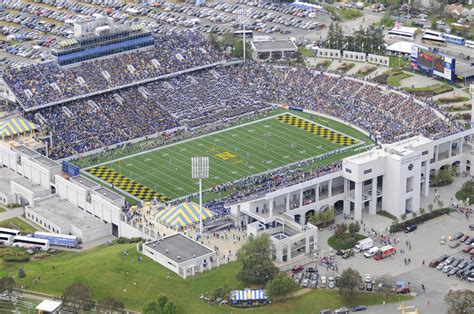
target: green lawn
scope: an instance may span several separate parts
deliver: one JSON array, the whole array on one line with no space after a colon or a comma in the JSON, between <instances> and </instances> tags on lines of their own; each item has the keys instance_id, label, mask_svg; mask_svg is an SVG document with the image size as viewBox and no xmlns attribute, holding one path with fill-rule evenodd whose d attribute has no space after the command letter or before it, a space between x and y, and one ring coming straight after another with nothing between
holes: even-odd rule
<instances>
[{"instance_id":1,"label":"green lawn","mask_svg":"<svg viewBox=\"0 0 474 314\"><path fill-rule=\"evenodd\" d=\"M102 246L88 251L79 253L71 252L62 252L51 258L21 264L25 271L27 277L23 279L16 279L19 285L28 285L28 289L53 295L61 295L65 287L74 282L81 282L90 285L96 300L109 296L118 298L124 302L126 309L140 310L145 302L161 293L167 294L177 305L182 313L221 313L250 312L223 306L215 306L209 305L200 300L201 293L226 285L234 289L244 288L242 284L235 279L239 266L236 262L231 263L192 278L184 280L145 256L142 262L138 262L138 253L134 244L116 245L108 247ZM334 308L342 306L343 302L336 291L318 289L307 294L290 299L284 302L250 311L261 313L314 313L318 310L329 307ZM7 275L16 275L20 265L0 262L0 276ZM384 300L378 294L366 293L358 302L365 304L380 304ZM399 296L391 296L387 301L398 301ZM129 250L129 256L122 258L123 250Z\"/></svg>"},{"instance_id":2,"label":"green lawn","mask_svg":"<svg viewBox=\"0 0 474 314\"><path fill-rule=\"evenodd\" d=\"M197 192L196 181L191 178L191 156L208 156L210 160L210 178L203 181L203 189L210 188L218 184L235 180L267 171L287 164L306 159L344 148L342 144L331 141L321 136L304 130L298 127L278 120L275 115L267 118L220 132L193 139L144 153L131 156L125 159L111 162L105 166L143 185L172 199ZM341 135L346 135L359 139L352 147L372 142L367 136L341 123L324 118L298 112L295 116L299 119L307 119L318 123L325 128L331 128ZM337 159L355 152L336 154L330 157Z\"/></svg>"},{"instance_id":3,"label":"green lawn","mask_svg":"<svg viewBox=\"0 0 474 314\"><path fill-rule=\"evenodd\" d=\"M412 77L414 75L407 73L403 72L392 76L389 76L387 79L387 84L391 86L398 87L401 85L400 82L401 80Z\"/></svg>"},{"instance_id":4,"label":"green lawn","mask_svg":"<svg viewBox=\"0 0 474 314\"><path fill-rule=\"evenodd\" d=\"M20 230L23 233L21 234L32 233L38 230L37 228L17 217L9 219L8 220L0 221L0 227L16 229Z\"/></svg>"},{"instance_id":5,"label":"green lawn","mask_svg":"<svg viewBox=\"0 0 474 314\"><path fill-rule=\"evenodd\" d=\"M409 62L409 61L404 59L403 57L391 56L389 58L389 66L392 67L399 67L404 68L402 67L408 66Z\"/></svg>"},{"instance_id":6,"label":"green lawn","mask_svg":"<svg viewBox=\"0 0 474 314\"><path fill-rule=\"evenodd\" d=\"M7 211L6 210L6 209L0 206L0 213L3 212Z\"/></svg>"},{"instance_id":7,"label":"green lawn","mask_svg":"<svg viewBox=\"0 0 474 314\"><path fill-rule=\"evenodd\" d=\"M357 234L353 235L349 233L346 233L340 237L338 237L335 235L329 237L328 242L329 246L337 250L342 249L350 249L354 247L357 242L358 241L363 239L367 237L366 236L359 234Z\"/></svg>"}]
</instances>

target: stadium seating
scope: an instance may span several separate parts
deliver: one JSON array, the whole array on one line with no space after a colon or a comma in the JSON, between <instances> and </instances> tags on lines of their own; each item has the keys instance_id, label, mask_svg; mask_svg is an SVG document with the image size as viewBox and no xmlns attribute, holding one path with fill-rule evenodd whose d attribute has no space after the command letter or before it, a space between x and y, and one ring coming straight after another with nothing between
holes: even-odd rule
<instances>
[{"instance_id":1,"label":"stadium seating","mask_svg":"<svg viewBox=\"0 0 474 314\"><path fill-rule=\"evenodd\" d=\"M70 67L61 68L56 64L51 62L28 66L19 69L7 68L4 74L4 79L26 109L40 106L89 93L101 91L108 88L119 87L123 85L183 70L214 63L223 59L222 57L202 36L190 31L173 34L172 36L162 35L156 38L155 47L119 54L106 58L83 62Z\"/></svg>"}]
</instances>

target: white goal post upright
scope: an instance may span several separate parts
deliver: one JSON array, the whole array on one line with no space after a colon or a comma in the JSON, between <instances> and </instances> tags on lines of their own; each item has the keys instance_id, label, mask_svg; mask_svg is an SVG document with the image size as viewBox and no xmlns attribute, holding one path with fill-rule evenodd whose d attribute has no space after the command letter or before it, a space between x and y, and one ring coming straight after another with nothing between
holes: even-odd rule
<instances>
[{"instance_id":1,"label":"white goal post upright","mask_svg":"<svg viewBox=\"0 0 474 314\"><path fill-rule=\"evenodd\" d=\"M209 157L192 157L192 179L199 179L199 206L200 212L199 216L200 220L200 237L203 237L203 219L202 196L202 179L205 179L209 177Z\"/></svg>"}]
</instances>

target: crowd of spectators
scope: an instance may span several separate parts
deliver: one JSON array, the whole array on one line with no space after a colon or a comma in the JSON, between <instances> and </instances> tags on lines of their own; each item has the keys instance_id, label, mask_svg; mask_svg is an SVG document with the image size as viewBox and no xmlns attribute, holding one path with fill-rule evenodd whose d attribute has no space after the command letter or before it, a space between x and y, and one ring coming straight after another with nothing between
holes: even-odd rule
<instances>
[{"instance_id":1,"label":"crowd of spectators","mask_svg":"<svg viewBox=\"0 0 474 314\"><path fill-rule=\"evenodd\" d=\"M94 92L98 92L109 88L113 88L163 75L214 63L222 60L221 54L206 40L200 35L191 31L187 31L168 35L160 35L155 38L155 43L153 47L117 54L110 57L97 59L76 64L69 67L60 67L54 62L37 64L17 69L13 68L7 68L2 76L25 108L32 108Z\"/></svg>"},{"instance_id":2,"label":"crowd of spectators","mask_svg":"<svg viewBox=\"0 0 474 314\"><path fill-rule=\"evenodd\" d=\"M42 109L28 115L37 123L46 122L43 128L53 136L54 147L51 151L52 158L62 158L104 147L178 128L194 129L226 122L250 114L269 109L271 102L305 108L337 117L367 131L380 142L389 143L419 134L432 138L442 137L460 130L458 125L445 119L431 107L419 102L407 95L393 92L387 88L340 76L323 74L313 69L284 67L253 63L246 65L214 68L177 76L166 80L159 80L69 102L63 105Z\"/></svg>"},{"instance_id":3,"label":"crowd of spectators","mask_svg":"<svg viewBox=\"0 0 474 314\"><path fill-rule=\"evenodd\" d=\"M421 134L430 138L437 138L461 131L460 125L449 121L435 112L432 107L417 101L408 95L393 92L388 87L374 86L370 85L365 82L336 75L322 74L314 69L277 67L267 64L257 65L252 64L245 66L232 68L235 78L245 83L251 83L255 90L255 94L259 95L265 101L284 104L309 109L339 118L367 131L375 138L384 143L391 143L416 134Z\"/></svg>"},{"instance_id":4,"label":"crowd of spectators","mask_svg":"<svg viewBox=\"0 0 474 314\"><path fill-rule=\"evenodd\" d=\"M143 137L167 131L185 128L191 129L220 121L225 124L229 120L238 118L244 115L270 109L269 105L253 97L252 90L231 77L227 67L210 71L202 71L167 80L148 83L73 101L66 104L44 108L27 114L28 118L39 124L44 123L43 128L46 132L52 134L54 144L50 152L51 158L58 159Z\"/></svg>"}]
</instances>

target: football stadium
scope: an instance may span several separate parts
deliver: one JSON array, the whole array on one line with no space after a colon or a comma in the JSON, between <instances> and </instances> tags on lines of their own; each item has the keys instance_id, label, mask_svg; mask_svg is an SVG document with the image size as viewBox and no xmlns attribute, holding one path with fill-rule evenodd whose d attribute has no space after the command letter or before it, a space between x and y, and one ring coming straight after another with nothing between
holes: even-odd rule
<instances>
[{"instance_id":1,"label":"football stadium","mask_svg":"<svg viewBox=\"0 0 474 314\"><path fill-rule=\"evenodd\" d=\"M18 68L6 67L0 83L3 97L9 100L4 109L8 112L0 123L2 176L16 183L3 182L9 191L1 195L5 203L19 203L26 207L26 217L51 232L70 233L91 241L106 235L146 238L155 241L163 237L173 248L176 241L205 254L185 261L176 257L168 258L155 243L148 245L148 256L166 256L155 260L184 278L222 263L213 250L197 242L202 235L195 230L200 218L197 202L198 181L192 178L191 157L209 157L209 178L203 179L205 223L203 232L209 234L232 227L246 230L246 236L271 233L273 261L284 265L296 258L310 258L318 248L317 228L309 223L310 216L331 208L358 221L383 210L396 217L419 212L422 198L429 197L429 175L442 168L454 167L460 172L470 173L470 155L462 153L471 131L439 110L431 98L419 99L401 90L299 64L243 61L222 53L200 34L189 30L168 34L153 34L141 26L116 26L107 18L97 18L78 23L76 38L60 44L55 52L56 60ZM168 236L177 232L187 232L191 240Z\"/></svg>"},{"instance_id":2,"label":"football stadium","mask_svg":"<svg viewBox=\"0 0 474 314\"><path fill-rule=\"evenodd\" d=\"M206 156L210 158L210 178L204 182L204 189L211 189L219 185L264 173L289 165L300 165L303 160L307 169L329 163L327 159L333 160L360 150L368 139L364 134L355 130L349 130L356 138L293 113L281 113L251 122L245 123L193 139L162 147L86 168L86 172L144 201L157 197L162 201L184 197L196 193L196 182L191 177L191 157L196 156ZM142 194L142 191L151 191L157 194Z\"/></svg>"}]
</instances>

